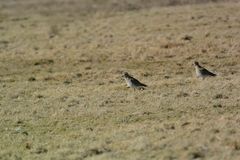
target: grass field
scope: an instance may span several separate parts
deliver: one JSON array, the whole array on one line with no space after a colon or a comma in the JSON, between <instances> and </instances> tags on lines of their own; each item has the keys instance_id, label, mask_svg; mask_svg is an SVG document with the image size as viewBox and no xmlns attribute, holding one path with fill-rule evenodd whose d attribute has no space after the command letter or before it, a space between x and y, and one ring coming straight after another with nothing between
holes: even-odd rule
<instances>
[{"instance_id":1,"label":"grass field","mask_svg":"<svg viewBox=\"0 0 240 160\"><path fill-rule=\"evenodd\" d=\"M110 6L100 4L93 6L94 1L83 1L79 4L73 1L56 5L46 0L39 2L35 0L13 1L2 0L0 4L0 150L0 160L107 160L145 160L149 159L164 160L240 160L240 33L240 2L175 5L176 1L172 0L165 4L144 1L147 7L136 0L132 0L131 6L113 0ZM150 87L143 91L135 91L126 87L125 83L121 76L125 70ZM198 61L212 71L218 74L218 77L201 80L196 78L192 61Z\"/></svg>"}]
</instances>

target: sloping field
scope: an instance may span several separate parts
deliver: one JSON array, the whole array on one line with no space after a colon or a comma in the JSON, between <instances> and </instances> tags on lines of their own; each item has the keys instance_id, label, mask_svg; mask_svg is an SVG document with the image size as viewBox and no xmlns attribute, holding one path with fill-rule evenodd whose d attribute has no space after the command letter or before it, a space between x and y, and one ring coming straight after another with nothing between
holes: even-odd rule
<instances>
[{"instance_id":1,"label":"sloping field","mask_svg":"<svg viewBox=\"0 0 240 160\"><path fill-rule=\"evenodd\" d=\"M31 160L118 160L126 159L133 160L144 160L151 159L162 160L187 159L240 160L240 38L240 3L215 3L196 5L191 5L160 7L159 6L143 8L117 9L117 11L100 9L90 13L78 11L78 4L74 9L75 3L58 6L63 8L53 9L51 3L44 3L44 9L39 9L18 3L14 1L1 1L0 24L0 159ZM126 87L125 83L121 76L125 70L150 87L143 91L135 91ZM192 61L198 61L212 71L218 74L218 77L201 80L196 78Z\"/></svg>"}]
</instances>

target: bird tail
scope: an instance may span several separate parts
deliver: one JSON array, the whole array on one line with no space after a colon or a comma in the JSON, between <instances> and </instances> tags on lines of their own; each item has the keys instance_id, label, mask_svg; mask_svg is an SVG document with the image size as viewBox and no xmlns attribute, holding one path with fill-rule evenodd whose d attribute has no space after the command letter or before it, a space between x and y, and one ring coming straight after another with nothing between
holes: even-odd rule
<instances>
[{"instance_id":1,"label":"bird tail","mask_svg":"<svg viewBox=\"0 0 240 160\"><path fill-rule=\"evenodd\" d=\"M211 73L211 76L215 76L214 77L218 75L214 73Z\"/></svg>"},{"instance_id":2,"label":"bird tail","mask_svg":"<svg viewBox=\"0 0 240 160\"><path fill-rule=\"evenodd\" d=\"M147 85L142 83L141 85L145 87L147 87Z\"/></svg>"}]
</instances>

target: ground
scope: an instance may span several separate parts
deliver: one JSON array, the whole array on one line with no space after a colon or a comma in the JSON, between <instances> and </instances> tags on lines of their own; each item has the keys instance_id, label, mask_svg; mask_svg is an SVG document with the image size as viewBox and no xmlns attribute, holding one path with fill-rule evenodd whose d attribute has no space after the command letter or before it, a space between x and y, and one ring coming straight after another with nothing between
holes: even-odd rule
<instances>
[{"instance_id":1,"label":"ground","mask_svg":"<svg viewBox=\"0 0 240 160\"><path fill-rule=\"evenodd\" d=\"M240 3L236 2L222 3L211 3L194 5L152 6L145 8L131 7L117 10L101 9L90 12L77 10L72 3L63 9L55 9L49 4L41 4L44 9L35 8L29 4L25 6L14 1L2 1L0 17L0 159L33 160L84 160L120 160L124 159L137 160L154 159L158 160L189 159L234 160L240 159L240 65ZM146 90L138 91L128 88L120 75L126 71L149 86ZM193 61L197 61L208 69L217 74L217 78L196 79Z\"/></svg>"}]
</instances>

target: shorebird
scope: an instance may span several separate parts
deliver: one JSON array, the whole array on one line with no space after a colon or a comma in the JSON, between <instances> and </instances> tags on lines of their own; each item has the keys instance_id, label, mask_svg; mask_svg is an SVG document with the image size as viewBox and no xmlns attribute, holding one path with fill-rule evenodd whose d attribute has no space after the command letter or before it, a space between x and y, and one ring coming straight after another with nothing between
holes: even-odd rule
<instances>
[{"instance_id":1,"label":"shorebird","mask_svg":"<svg viewBox=\"0 0 240 160\"><path fill-rule=\"evenodd\" d=\"M213 77L217 75L209 71L200 65L199 64L196 60L194 63L194 64L196 72L197 77L200 78L205 79L203 78L209 77Z\"/></svg>"},{"instance_id":2,"label":"shorebird","mask_svg":"<svg viewBox=\"0 0 240 160\"><path fill-rule=\"evenodd\" d=\"M136 89L143 90L148 86L144 84L139 81L131 76L126 72L123 74L123 76L126 82L128 87L133 88L135 90Z\"/></svg>"}]
</instances>

